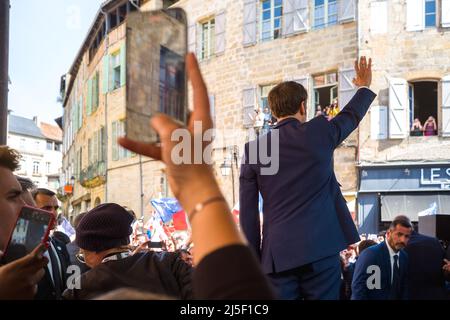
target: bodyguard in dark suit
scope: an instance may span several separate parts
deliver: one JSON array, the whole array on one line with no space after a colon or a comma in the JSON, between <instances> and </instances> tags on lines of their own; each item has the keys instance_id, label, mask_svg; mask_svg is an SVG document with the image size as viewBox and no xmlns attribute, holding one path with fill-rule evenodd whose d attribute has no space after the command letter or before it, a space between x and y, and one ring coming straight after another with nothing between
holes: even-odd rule
<instances>
[{"instance_id":1,"label":"bodyguard in dark suit","mask_svg":"<svg viewBox=\"0 0 450 320\"><path fill-rule=\"evenodd\" d=\"M345 108L331 122L322 116L305 123L307 94L303 86L294 82L286 82L278 85L269 94L269 104L272 112L279 122L271 132L245 145L245 152L240 175L240 224L245 235L261 261L263 269L269 276L278 290L279 297L283 299L339 299L340 271L339 252L349 245L359 241L359 236L352 220L333 170L333 150L358 126L376 95L367 88L360 88ZM359 63L355 63L357 76L354 82L359 87L368 87L371 82L371 62L367 63L364 56ZM264 217L261 244L261 234L258 207L258 192L262 195L264 206L263 211ZM264 148L265 146L271 158L269 163L255 150Z\"/></svg>"},{"instance_id":2,"label":"bodyguard in dark suit","mask_svg":"<svg viewBox=\"0 0 450 320\"><path fill-rule=\"evenodd\" d=\"M67 278L68 278L67 269L69 266L69 256L65 244L55 238L51 238L48 250L43 254L48 258L49 262L45 269L45 275L38 284L38 290L35 299L40 300L58 300L62 299L62 294L66 288Z\"/></svg>"},{"instance_id":3,"label":"bodyguard in dark suit","mask_svg":"<svg viewBox=\"0 0 450 320\"><path fill-rule=\"evenodd\" d=\"M407 244L412 231L412 225L408 218L404 216L399 216L395 218L386 234L386 241L374 246L368 248L361 254L356 262L352 285L352 300L408 300L408 259L407 254L403 249Z\"/></svg>"},{"instance_id":4,"label":"bodyguard in dark suit","mask_svg":"<svg viewBox=\"0 0 450 320\"><path fill-rule=\"evenodd\" d=\"M409 295L411 300L444 300L448 298L446 292L445 277L443 268L445 256L445 251L439 241L435 238L423 235L414 230L405 249L408 255L409 263L409 282Z\"/></svg>"},{"instance_id":5,"label":"bodyguard in dark suit","mask_svg":"<svg viewBox=\"0 0 450 320\"><path fill-rule=\"evenodd\" d=\"M49 262L45 269L45 275L38 284L38 290L35 299L42 300L57 300L62 299L62 293L66 288L67 278L68 276L66 272L70 264L70 260L65 243L59 240L55 237L50 237L50 245L44 255L48 258ZM53 191L43 188L38 188L32 192L33 198L38 208L52 212L56 220L57 215L57 211L59 207L56 195Z\"/></svg>"}]
</instances>

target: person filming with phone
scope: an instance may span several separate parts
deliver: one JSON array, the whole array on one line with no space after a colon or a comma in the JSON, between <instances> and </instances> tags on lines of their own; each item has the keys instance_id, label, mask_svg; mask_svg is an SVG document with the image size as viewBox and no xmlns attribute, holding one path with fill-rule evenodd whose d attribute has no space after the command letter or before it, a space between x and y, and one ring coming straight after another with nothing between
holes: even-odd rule
<instances>
[{"instance_id":1,"label":"person filming with phone","mask_svg":"<svg viewBox=\"0 0 450 320\"><path fill-rule=\"evenodd\" d=\"M37 246L33 251L22 258L6 264L1 262L12 231L14 229L17 216L24 204L24 202L21 196L23 192L21 186L13 174L13 173L19 166L20 155L15 151L6 146L0 146L0 252L0 300L7 299L32 299L35 295L37 291L37 284L43 277L45 273L44 268L49 260L42 255L46 249L44 243Z\"/></svg>"}]
</instances>

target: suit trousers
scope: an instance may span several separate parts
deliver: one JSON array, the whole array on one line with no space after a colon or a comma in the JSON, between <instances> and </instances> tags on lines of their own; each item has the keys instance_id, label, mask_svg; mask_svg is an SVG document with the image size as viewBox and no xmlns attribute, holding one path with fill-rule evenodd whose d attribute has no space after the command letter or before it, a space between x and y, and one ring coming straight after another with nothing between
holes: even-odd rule
<instances>
[{"instance_id":1,"label":"suit trousers","mask_svg":"<svg viewBox=\"0 0 450 320\"><path fill-rule=\"evenodd\" d=\"M268 276L275 288L274 288L278 298L282 300L339 300L341 283L341 266L339 253L312 263L282 272L269 274Z\"/></svg>"}]
</instances>

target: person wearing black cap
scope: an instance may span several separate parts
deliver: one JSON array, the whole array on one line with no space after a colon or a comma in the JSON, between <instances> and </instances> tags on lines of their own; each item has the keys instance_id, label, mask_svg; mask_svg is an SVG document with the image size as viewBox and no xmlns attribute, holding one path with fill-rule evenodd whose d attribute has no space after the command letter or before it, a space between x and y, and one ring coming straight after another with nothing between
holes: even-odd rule
<instances>
[{"instance_id":1,"label":"person wearing black cap","mask_svg":"<svg viewBox=\"0 0 450 320\"><path fill-rule=\"evenodd\" d=\"M80 222L76 229L76 244L80 247L83 261L92 269L80 276L79 288L65 290L63 297L67 299L92 299L99 295L121 288L130 288L152 293L165 295L180 299L192 299L191 276L192 268L179 258L175 253L163 252L140 252L133 255L129 247L129 239L132 232L131 224L134 218L126 209L117 204L107 203L96 207L87 213Z\"/></svg>"}]
</instances>

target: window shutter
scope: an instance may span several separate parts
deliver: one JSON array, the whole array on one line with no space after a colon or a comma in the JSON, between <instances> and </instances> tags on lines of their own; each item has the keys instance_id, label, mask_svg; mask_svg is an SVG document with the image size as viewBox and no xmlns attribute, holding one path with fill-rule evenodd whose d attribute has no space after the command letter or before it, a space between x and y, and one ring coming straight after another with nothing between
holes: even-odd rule
<instances>
[{"instance_id":1,"label":"window shutter","mask_svg":"<svg viewBox=\"0 0 450 320\"><path fill-rule=\"evenodd\" d=\"M117 134L117 126L118 122L113 122L112 125L112 157L113 161L117 161L118 159L118 153Z\"/></svg>"},{"instance_id":2,"label":"window shutter","mask_svg":"<svg viewBox=\"0 0 450 320\"><path fill-rule=\"evenodd\" d=\"M82 127L83 119L83 103L82 103L83 101L81 96L78 102L78 106L79 112L78 110L79 120L79 125L80 129Z\"/></svg>"},{"instance_id":3,"label":"window shutter","mask_svg":"<svg viewBox=\"0 0 450 320\"><path fill-rule=\"evenodd\" d=\"M444 28L446 28L450 27L450 0L442 0L441 5L441 26Z\"/></svg>"},{"instance_id":4,"label":"window shutter","mask_svg":"<svg viewBox=\"0 0 450 320\"><path fill-rule=\"evenodd\" d=\"M338 13L339 17L338 18L340 23L344 23L354 21L356 16L356 1L354 0L342 0L338 2L339 10L338 8Z\"/></svg>"},{"instance_id":5,"label":"window shutter","mask_svg":"<svg viewBox=\"0 0 450 320\"><path fill-rule=\"evenodd\" d=\"M247 128L253 127L254 120L253 119L255 107L255 88L251 88L247 89L243 89L243 126Z\"/></svg>"},{"instance_id":6,"label":"window shutter","mask_svg":"<svg viewBox=\"0 0 450 320\"><path fill-rule=\"evenodd\" d=\"M308 0L283 0L283 19L284 23L283 30L285 36L289 36L296 33L308 31L309 23Z\"/></svg>"},{"instance_id":7,"label":"window shutter","mask_svg":"<svg viewBox=\"0 0 450 320\"><path fill-rule=\"evenodd\" d=\"M103 79L102 90L103 94L107 94L109 91L109 82L110 84L109 77L109 67L110 69L109 60L109 55L105 55L103 58Z\"/></svg>"},{"instance_id":8,"label":"window shutter","mask_svg":"<svg viewBox=\"0 0 450 320\"><path fill-rule=\"evenodd\" d=\"M388 29L388 1L377 1L370 3L370 30L371 34L383 34L387 33Z\"/></svg>"},{"instance_id":9,"label":"window shutter","mask_svg":"<svg viewBox=\"0 0 450 320\"><path fill-rule=\"evenodd\" d=\"M254 0L245 0L244 4L243 17L243 45L248 46L256 44L256 36L257 30L256 32L257 22L257 6L258 2Z\"/></svg>"},{"instance_id":10,"label":"window shutter","mask_svg":"<svg viewBox=\"0 0 450 320\"><path fill-rule=\"evenodd\" d=\"M196 24L194 23L188 27L188 42L189 52L195 53L196 55Z\"/></svg>"},{"instance_id":11,"label":"window shutter","mask_svg":"<svg viewBox=\"0 0 450 320\"><path fill-rule=\"evenodd\" d=\"M424 28L425 11L424 4L424 0L407 0L407 25L406 27L407 31L416 31L423 30Z\"/></svg>"},{"instance_id":12,"label":"window shutter","mask_svg":"<svg viewBox=\"0 0 450 320\"><path fill-rule=\"evenodd\" d=\"M387 107L385 106L372 106L370 110L371 132L371 139L376 140L387 139Z\"/></svg>"},{"instance_id":13,"label":"window shutter","mask_svg":"<svg viewBox=\"0 0 450 320\"><path fill-rule=\"evenodd\" d=\"M89 79L87 84L88 88L87 101L87 115L91 115L92 111L92 98L93 94L92 79Z\"/></svg>"},{"instance_id":14,"label":"window shutter","mask_svg":"<svg viewBox=\"0 0 450 320\"><path fill-rule=\"evenodd\" d=\"M215 126L216 120L215 103L215 96L211 94L212 95L209 95L210 110L212 121L213 119L213 123Z\"/></svg>"},{"instance_id":15,"label":"window shutter","mask_svg":"<svg viewBox=\"0 0 450 320\"><path fill-rule=\"evenodd\" d=\"M120 53L120 62L121 66L120 73L120 86L124 86L126 83L126 66L127 68L126 59L126 44L124 41L121 46Z\"/></svg>"},{"instance_id":16,"label":"window shutter","mask_svg":"<svg viewBox=\"0 0 450 320\"><path fill-rule=\"evenodd\" d=\"M353 83L353 79L354 79L356 75L354 69L347 69L339 72L339 77L338 81L339 83L339 87L338 104L340 111L345 107L355 94L357 89Z\"/></svg>"},{"instance_id":17,"label":"window shutter","mask_svg":"<svg viewBox=\"0 0 450 320\"><path fill-rule=\"evenodd\" d=\"M447 137L450 136L450 75L446 76L442 79L442 135Z\"/></svg>"},{"instance_id":18,"label":"window shutter","mask_svg":"<svg viewBox=\"0 0 450 320\"><path fill-rule=\"evenodd\" d=\"M215 16L215 51L216 55L219 55L224 53L226 44L225 40L226 22L225 18L226 16L224 11L222 11Z\"/></svg>"},{"instance_id":19,"label":"window shutter","mask_svg":"<svg viewBox=\"0 0 450 320\"><path fill-rule=\"evenodd\" d=\"M389 138L394 139L401 139L407 137L409 132L409 120L408 115L409 111L408 102L408 85L406 81L407 80L395 78L390 78L389 81Z\"/></svg>"}]
</instances>

